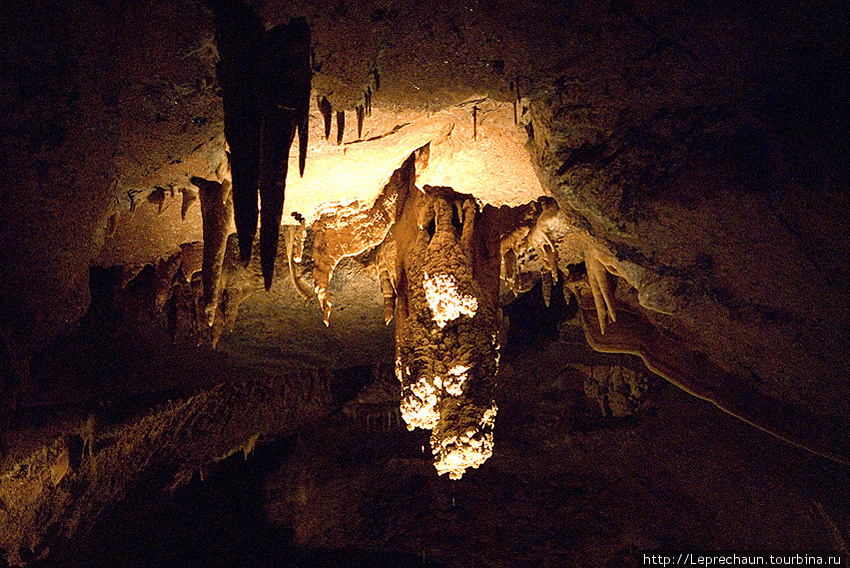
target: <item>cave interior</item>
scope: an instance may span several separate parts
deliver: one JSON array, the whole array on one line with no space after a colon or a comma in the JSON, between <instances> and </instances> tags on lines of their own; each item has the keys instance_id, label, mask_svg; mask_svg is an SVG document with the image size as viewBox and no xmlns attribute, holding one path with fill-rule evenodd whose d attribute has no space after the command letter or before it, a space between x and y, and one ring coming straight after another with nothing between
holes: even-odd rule
<instances>
[{"instance_id":1,"label":"cave interior","mask_svg":"<svg viewBox=\"0 0 850 568\"><path fill-rule=\"evenodd\" d=\"M496 1L380 0L179 0L38 2L6 6L0 27L0 150L7 174L0 196L0 566L613 567L643 566L647 555L666 550L805 550L850 555L850 242L846 239L850 177L848 10L842 1L749 3L547 0Z\"/></svg>"}]
</instances>

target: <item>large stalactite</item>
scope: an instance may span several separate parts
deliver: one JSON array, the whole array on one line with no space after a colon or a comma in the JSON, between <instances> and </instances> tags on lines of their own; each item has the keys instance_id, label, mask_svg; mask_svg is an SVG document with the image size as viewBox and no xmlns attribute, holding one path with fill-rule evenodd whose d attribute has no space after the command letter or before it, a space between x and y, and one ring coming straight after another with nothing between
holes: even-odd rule
<instances>
[{"instance_id":1,"label":"large stalactite","mask_svg":"<svg viewBox=\"0 0 850 568\"><path fill-rule=\"evenodd\" d=\"M401 413L409 428L433 429L430 443L438 472L458 480L468 468L476 468L489 458L493 449L493 430L497 409L493 393L498 362L500 315L498 302L500 255L498 238L490 225L493 208L480 212L472 196L458 194L449 188L425 187L425 193L418 192L407 204L400 220L393 230L397 256L395 280L398 297L396 305L396 372L402 386Z\"/></svg>"},{"instance_id":2,"label":"large stalactite","mask_svg":"<svg viewBox=\"0 0 850 568\"><path fill-rule=\"evenodd\" d=\"M235 219L242 262L248 264L260 216L260 253L265 286L268 290L272 283L283 208L290 147L297 129L299 137L299 172L303 177L306 161L312 71L310 62L311 44L310 28L304 18L293 18L288 25L281 24L267 31L258 15L240 0L211 0L210 5L216 17L216 41L220 57L217 69L224 107L225 138L231 147ZM263 208L258 214L258 194Z\"/></svg>"},{"instance_id":3,"label":"large stalactite","mask_svg":"<svg viewBox=\"0 0 850 568\"><path fill-rule=\"evenodd\" d=\"M241 258L245 263L249 259L258 224L258 207L260 164L260 133L263 121L264 36L265 28L259 16L240 1L228 0L218 0L209 3L216 17L216 44L220 59L217 69L224 110L224 133L232 154L233 192L236 229L239 236Z\"/></svg>"}]
</instances>

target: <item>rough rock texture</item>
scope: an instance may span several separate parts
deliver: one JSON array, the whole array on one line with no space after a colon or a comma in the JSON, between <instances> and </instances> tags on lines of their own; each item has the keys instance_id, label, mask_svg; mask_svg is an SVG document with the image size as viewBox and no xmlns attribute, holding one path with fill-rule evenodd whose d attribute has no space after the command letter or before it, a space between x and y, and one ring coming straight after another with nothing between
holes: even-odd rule
<instances>
[{"instance_id":1,"label":"rough rock texture","mask_svg":"<svg viewBox=\"0 0 850 568\"><path fill-rule=\"evenodd\" d=\"M648 396L652 376L645 372L617 366L575 366L584 376L584 393L597 407L601 416L609 416L620 418L634 414L641 406Z\"/></svg>"},{"instance_id":2,"label":"rough rock texture","mask_svg":"<svg viewBox=\"0 0 850 568\"><path fill-rule=\"evenodd\" d=\"M433 431L430 443L437 471L458 480L468 468L478 468L492 453L492 433L497 409L493 396L498 361L500 314L498 302L500 255L497 235L492 224L493 209L480 213L471 197L452 192L451 188L432 188L426 185L424 194L415 193L405 206L405 210L393 233L397 248L396 358L396 373L402 385L401 413L410 428L425 428Z\"/></svg>"},{"instance_id":3,"label":"rough rock texture","mask_svg":"<svg viewBox=\"0 0 850 568\"><path fill-rule=\"evenodd\" d=\"M790 193L812 191L794 187L793 176L779 173L795 166L786 156L779 124L765 125L765 117L755 114L743 115L747 99L730 104L679 81L652 92L658 99L633 101L623 80L565 76L531 106L535 145L544 180L577 225L586 228L607 261L607 271L618 273L636 290L644 321L692 346L742 386L731 405L751 409L754 415L782 400L791 405L786 411L811 417L825 425L846 423L850 410L850 386L845 379L850 368L844 343L848 301L845 291L835 285L843 270L825 270L821 255L812 255L807 226L797 229L785 216ZM839 181L830 168L811 181L823 186L828 201ZM825 451L847 461L850 453L838 434ZM826 215L820 222L828 225L839 222L835 215ZM769 419L781 429L784 412ZM696 377L702 371L698 364L685 372ZM833 201L836 211L843 210L842 197ZM809 435L807 427L796 435L801 440ZM581 119L583 128L572 127Z\"/></svg>"},{"instance_id":4,"label":"rough rock texture","mask_svg":"<svg viewBox=\"0 0 850 568\"><path fill-rule=\"evenodd\" d=\"M416 155L421 149L410 155L394 173L375 201L371 206L364 206L359 203L344 205L329 205L313 224L314 238L312 256L314 265L313 276L316 292L323 311L325 324L329 324L332 302L328 296L328 286L335 267L342 258L359 254L375 248L383 242L392 226L398 219L411 191L414 191Z\"/></svg>"},{"instance_id":5,"label":"rough rock texture","mask_svg":"<svg viewBox=\"0 0 850 568\"><path fill-rule=\"evenodd\" d=\"M361 428L352 430L335 421L300 438L281 465L260 482L265 514L275 527L291 531L293 554L305 559L302 565L327 566L345 562L376 566L420 566L452 568L474 565L510 568L517 566L628 568L643 566L642 553L672 548L757 549L767 546L825 549L842 546L834 541L835 529L846 535L848 517L840 501L847 472L780 443L666 383L654 384L643 407L627 418L604 417L584 398L582 373L576 371L572 358L601 367L641 368L634 357L587 353L580 329L565 325L560 340L537 343L533 357L527 349L504 354L496 396L500 401L494 454L482 468L467 472L459 482L434 475L427 451L427 437L421 431L403 432ZM542 306L542 297L537 287L533 299Z\"/></svg>"},{"instance_id":6,"label":"rough rock texture","mask_svg":"<svg viewBox=\"0 0 850 568\"><path fill-rule=\"evenodd\" d=\"M147 415L105 425L97 414L69 428L70 432L16 463L0 476L0 548L7 551L6 562L17 565L52 554L57 558L64 546L89 530L102 510L143 483L158 491L183 485L198 473L202 477L210 465L240 451L247 458L259 437L285 435L304 423L320 418L332 409L327 378L308 373L284 377L263 377L232 382L152 410Z\"/></svg>"},{"instance_id":7,"label":"rough rock texture","mask_svg":"<svg viewBox=\"0 0 850 568\"><path fill-rule=\"evenodd\" d=\"M622 1L456 2L447 5L403 0L394 4L271 0L260 6L257 30L304 17L312 29L312 101L324 96L339 119L339 145L326 141L317 101L308 140L311 155L327 155L332 184L321 179L312 195L333 190L343 203L371 201L410 152L430 142L434 158L443 150L444 166L478 155L477 173L511 172L526 138L540 177L532 184L498 183L500 197L522 187L520 205L550 193L560 208L543 217L508 223L498 239L517 238L501 251L516 258L513 289L527 292L541 279L541 302L560 303L556 278L579 296L571 305L595 349L639 354L651 369L700 397L792 443L846 462L849 436L850 247L845 236L848 208L848 14L844 2L711 3ZM224 120L213 14L197 1L167 0L159 2L38 2L9 6L0 19L0 151L6 176L0 192L0 454L16 463L27 456L38 421L63 406L186 389L213 389L252 368L277 371L391 360L392 341L384 323L394 289L382 250L376 253L383 279L365 256L341 259L329 284L336 328L325 328L317 302L304 306L291 282L279 278L269 292L241 299L258 286L258 265L235 271L237 243L229 240L222 271L235 284L223 296L237 323L214 352L191 335L198 327L200 213L191 177L213 180L224 146ZM311 500L296 530L316 546L401 549L412 562L435 541L449 566L460 548L478 564L622 565L610 552L679 545L847 548L846 470L766 440L761 433L669 388L641 430L616 430L641 416L603 422L594 430L581 405L563 405L552 387L542 402L523 395L550 381L556 363L525 359L537 372L525 382L496 381L506 389L493 395L521 450L539 439L542 445L507 456L512 468L488 470L499 455L460 482L491 479L467 491L481 503L480 524L521 544L500 559L485 556L493 541L469 531L452 541L434 533L391 536L386 525L371 525L364 538L342 539L346 511L358 510ZM413 477L409 499L386 499L410 462L397 462L368 487L387 491L360 491L363 519L400 502L408 513L424 502L449 503L425 489L443 481ZM429 183L480 196L489 189L480 179L445 180L461 169L429 172ZM69 479L58 445L48 480L58 493ZM120 308L101 290L120 290L122 283L141 294ZM450 510L434 506L434 521L458 529L475 524L447 520ZM292 195L292 210L309 219L316 210ZM157 307L175 314L173 340ZM421 527L416 516L385 517L407 520L391 527ZM296 267L299 279L309 279L309 255ZM531 478L557 482L555 492L530 483ZM332 524L337 536L303 529ZM558 427L572 420L584 425L576 432ZM510 413L499 398L522 401ZM543 472L526 473L543 456ZM513 297L506 283L500 296L506 303ZM77 426L55 429L56 440ZM512 315L515 330L526 316Z\"/></svg>"}]
</instances>

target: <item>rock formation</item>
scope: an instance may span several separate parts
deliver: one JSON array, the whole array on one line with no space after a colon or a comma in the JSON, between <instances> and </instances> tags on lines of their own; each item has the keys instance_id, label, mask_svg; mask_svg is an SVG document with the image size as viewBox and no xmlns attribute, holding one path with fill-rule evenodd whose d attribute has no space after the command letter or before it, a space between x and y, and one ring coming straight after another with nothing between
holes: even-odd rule
<instances>
[{"instance_id":1,"label":"rock formation","mask_svg":"<svg viewBox=\"0 0 850 568\"><path fill-rule=\"evenodd\" d=\"M231 149L232 159L235 217L242 261L248 263L257 227L258 207L257 198L262 199L260 246L261 261L266 289L271 286L283 207L290 146L297 130L299 134L299 172L303 176L306 161L311 77L310 58L310 30L304 18L293 18L288 25L278 25L267 32L258 15L240 0L210 1L217 22L216 41L221 61L217 69L224 103L225 137Z\"/></svg>"},{"instance_id":2,"label":"rock formation","mask_svg":"<svg viewBox=\"0 0 850 568\"><path fill-rule=\"evenodd\" d=\"M197 478L172 494L204 498L215 475L275 489L233 501L258 509L238 519L274 518L278 531L232 529L223 539L247 557L240 565L289 565L377 549L413 564L629 566L641 551L673 547L847 549L850 398L850 248L846 241L848 162L846 6L840 2L730 3L562 2L365 4L234 0L131 2L70 2L11 3L0 22L0 154L5 166L0 202L0 564L127 565L97 556L125 526L160 526L127 517L132 501L151 511L189 510L158 489ZM280 428L263 429L312 395L309 379L279 396L261 377L324 377L327 370L347 370L329 394L340 408L366 385L376 363L389 367L398 360L400 416L430 432L386 430L396 415L385 400L347 415L305 411ZM289 151L298 133L300 176L289 175ZM287 560L247 539L285 542ZM227 143L232 156L232 177L216 172ZM452 537L435 543L434 526ZM230 231L229 182L236 235Z\"/></svg>"}]
</instances>

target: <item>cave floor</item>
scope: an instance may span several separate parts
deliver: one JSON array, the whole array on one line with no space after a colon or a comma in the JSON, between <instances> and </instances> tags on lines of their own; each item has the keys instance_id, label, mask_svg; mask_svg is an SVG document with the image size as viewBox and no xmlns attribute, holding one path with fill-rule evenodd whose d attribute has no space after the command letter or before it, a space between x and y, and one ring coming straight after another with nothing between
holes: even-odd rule
<instances>
[{"instance_id":1,"label":"cave floor","mask_svg":"<svg viewBox=\"0 0 850 568\"><path fill-rule=\"evenodd\" d=\"M647 402L633 415L623 418L605 417L588 401L571 364L594 356L578 340L575 327L562 324L559 339L532 337L538 349L510 348L502 358L495 451L491 459L456 482L436 475L427 452L427 432L406 430L391 417L355 420L340 413L298 434L259 445L247 461L240 452L219 463L202 481L198 476L171 496L153 495L142 485L101 517L91 532L61 558L37 566L347 566L394 567L639 566L641 553L661 549L844 550L850 512L845 497L850 475L843 467L784 444L664 382L654 381ZM598 364L632 363L622 360L594 359Z\"/></svg>"}]
</instances>

